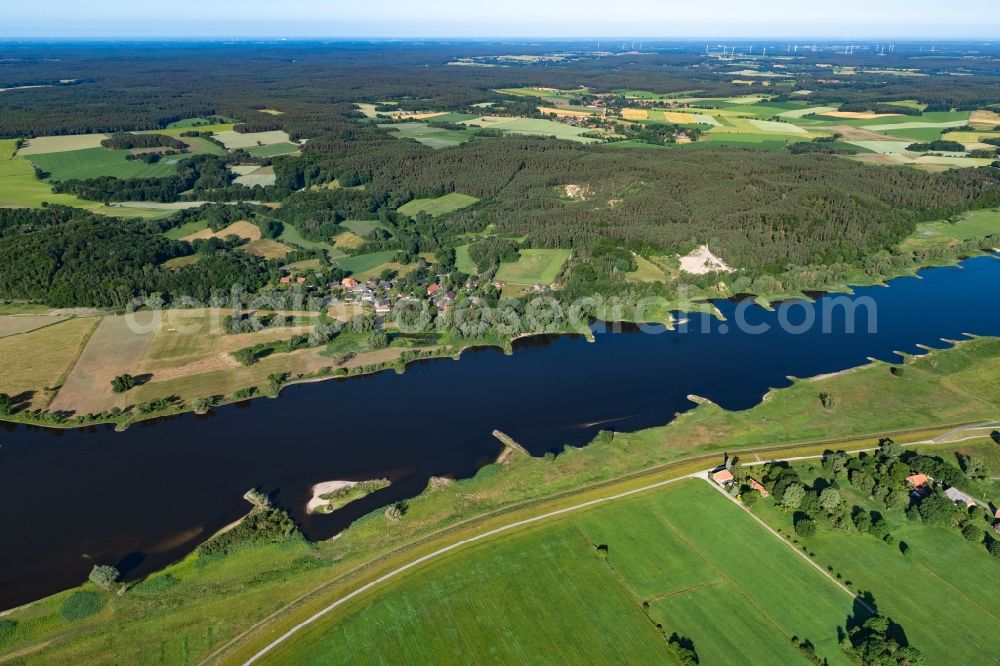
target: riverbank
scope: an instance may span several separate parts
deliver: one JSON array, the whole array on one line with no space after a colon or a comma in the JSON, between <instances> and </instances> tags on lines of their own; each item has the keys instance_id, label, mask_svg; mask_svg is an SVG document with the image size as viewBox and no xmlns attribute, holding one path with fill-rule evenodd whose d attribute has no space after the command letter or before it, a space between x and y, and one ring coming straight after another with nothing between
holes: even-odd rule
<instances>
[{"instance_id":1,"label":"riverbank","mask_svg":"<svg viewBox=\"0 0 1000 666\"><path fill-rule=\"evenodd\" d=\"M257 623L265 621L275 607L293 604L276 625L269 619L245 646L248 651L269 641L285 626L321 607L329 599L404 562L477 531L527 515L648 482L650 478L691 471L719 458L722 451L742 451L745 458L812 455L827 449L868 448L886 434L905 444L938 436L955 424L979 422L1000 414L1000 396L988 389L1000 379L1000 338L978 338L898 364L871 363L854 372L814 381L797 380L789 387L775 390L771 399L748 410L733 412L709 404L699 405L668 425L632 433L601 433L588 447L568 448L553 458L513 456L503 465L488 465L473 477L442 485L429 484L425 491L409 501L403 518L393 521L377 510L352 524L336 541L258 545L209 561L194 554L139 583L131 583L124 596L109 598L105 613L73 624L58 619L58 608L70 592L54 596L7 616L16 622L15 637L0 647L8 654L30 649L40 658L68 661L101 661L111 657L141 660L145 645L159 645L166 658L203 659ZM833 412L824 408L818 396L823 392L841 397ZM210 634L202 630L205 617L212 618ZM889 371L891 367L906 367L902 377Z\"/></svg>"}]
</instances>

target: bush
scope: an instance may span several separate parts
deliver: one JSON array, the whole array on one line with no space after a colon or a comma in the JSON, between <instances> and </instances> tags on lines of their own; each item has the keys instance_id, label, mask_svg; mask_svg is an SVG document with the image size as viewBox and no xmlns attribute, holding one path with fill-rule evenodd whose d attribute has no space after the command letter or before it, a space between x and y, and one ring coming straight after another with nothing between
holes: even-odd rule
<instances>
[{"instance_id":1,"label":"bush","mask_svg":"<svg viewBox=\"0 0 1000 666\"><path fill-rule=\"evenodd\" d=\"M89 580L103 589L107 589L120 579L120 573L115 567L107 565L95 565L92 570L89 576Z\"/></svg>"},{"instance_id":2,"label":"bush","mask_svg":"<svg viewBox=\"0 0 1000 666\"><path fill-rule=\"evenodd\" d=\"M794 530L799 536L808 537L815 535L817 525L815 520L807 516L803 516L794 522Z\"/></svg>"},{"instance_id":3,"label":"bush","mask_svg":"<svg viewBox=\"0 0 1000 666\"><path fill-rule=\"evenodd\" d=\"M966 522L961 528L962 536L968 541L975 543L979 543L983 541L984 533L981 529L970 522Z\"/></svg>"},{"instance_id":4,"label":"bush","mask_svg":"<svg viewBox=\"0 0 1000 666\"><path fill-rule=\"evenodd\" d=\"M11 619L0 619L0 645L4 645L13 637L17 623Z\"/></svg>"},{"instance_id":5,"label":"bush","mask_svg":"<svg viewBox=\"0 0 1000 666\"><path fill-rule=\"evenodd\" d=\"M80 620L98 613L104 606L106 602L106 596L96 592L90 591L77 591L68 596L61 605L59 610L60 614L65 620L70 622Z\"/></svg>"},{"instance_id":6,"label":"bush","mask_svg":"<svg viewBox=\"0 0 1000 666\"><path fill-rule=\"evenodd\" d=\"M14 402L11 396L5 393L0 393L0 415L6 416L12 413L14 409Z\"/></svg>"},{"instance_id":7,"label":"bush","mask_svg":"<svg viewBox=\"0 0 1000 666\"><path fill-rule=\"evenodd\" d=\"M135 378L128 374L123 374L115 377L111 382L112 389L116 393L122 393L127 391L134 387L136 384Z\"/></svg>"}]
</instances>

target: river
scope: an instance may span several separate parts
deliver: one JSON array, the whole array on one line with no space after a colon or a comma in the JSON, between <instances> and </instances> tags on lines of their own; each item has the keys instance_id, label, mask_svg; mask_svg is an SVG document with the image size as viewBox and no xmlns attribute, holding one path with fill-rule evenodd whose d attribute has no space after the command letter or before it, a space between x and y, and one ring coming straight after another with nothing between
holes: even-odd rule
<instances>
[{"instance_id":1,"label":"river","mask_svg":"<svg viewBox=\"0 0 1000 666\"><path fill-rule=\"evenodd\" d=\"M497 457L502 446L490 435L495 427L509 434L535 454L589 442L599 429L634 430L667 423L675 413L694 407L687 395L700 395L730 409L749 409L771 388L789 385L788 376L806 377L863 364L869 356L892 361L895 351L920 352L918 344L941 347L964 334L1000 335L1000 260L994 255L967 260L959 267L927 269L917 278L899 278L886 287L858 288L852 300L864 299L877 305L877 331L845 333L843 309L835 309L828 334L818 324L800 335L779 328L779 313L731 302L717 303L726 320L691 315L688 331L652 327L652 331L596 332L594 344L581 336L537 337L518 340L510 357L492 348L466 351L460 360L419 361L401 375L390 372L365 377L298 385L283 390L281 397L222 407L205 417L189 414L135 425L121 434L106 426L59 431L13 424L0 424L0 494L6 543L0 551L0 608L8 608L81 583L95 563L115 563L132 579L177 560L212 533L243 515L250 507L241 497L248 488L260 487L291 513L310 539L328 539L358 517L390 502L419 494L431 476L467 476ZM393 485L329 516L305 514L312 485L323 480L391 478ZM736 326L739 307L751 323L770 325L770 331L752 335ZM802 308L792 308L792 323L802 321ZM822 296L817 309L837 297Z\"/></svg>"}]
</instances>

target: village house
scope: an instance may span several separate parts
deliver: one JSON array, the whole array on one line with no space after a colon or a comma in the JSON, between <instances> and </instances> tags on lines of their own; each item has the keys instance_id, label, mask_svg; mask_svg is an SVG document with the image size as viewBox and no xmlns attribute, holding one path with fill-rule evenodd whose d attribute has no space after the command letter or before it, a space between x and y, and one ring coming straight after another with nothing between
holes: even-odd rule
<instances>
[{"instance_id":1,"label":"village house","mask_svg":"<svg viewBox=\"0 0 1000 666\"><path fill-rule=\"evenodd\" d=\"M279 278L279 283L282 284L290 284L291 280L291 276L283 276Z\"/></svg>"},{"instance_id":2,"label":"village house","mask_svg":"<svg viewBox=\"0 0 1000 666\"><path fill-rule=\"evenodd\" d=\"M345 278L341 280L341 285L348 289L352 290L356 289L359 285L358 281L352 278Z\"/></svg>"},{"instance_id":3,"label":"village house","mask_svg":"<svg viewBox=\"0 0 1000 666\"><path fill-rule=\"evenodd\" d=\"M759 493L763 497L768 497L769 493L765 487L758 481L751 477L748 479L751 488Z\"/></svg>"},{"instance_id":4,"label":"village house","mask_svg":"<svg viewBox=\"0 0 1000 666\"><path fill-rule=\"evenodd\" d=\"M506 286L507 283L501 280L493 280L492 282L492 286L498 289L501 289Z\"/></svg>"},{"instance_id":5,"label":"village house","mask_svg":"<svg viewBox=\"0 0 1000 666\"><path fill-rule=\"evenodd\" d=\"M306 282L306 278L301 276L296 278L296 283L300 285L305 283Z\"/></svg>"},{"instance_id":6,"label":"village house","mask_svg":"<svg viewBox=\"0 0 1000 666\"><path fill-rule=\"evenodd\" d=\"M945 490L945 495L956 504L959 505L963 504L968 508L976 506L977 502L970 496L954 487L951 487Z\"/></svg>"},{"instance_id":7,"label":"village house","mask_svg":"<svg viewBox=\"0 0 1000 666\"><path fill-rule=\"evenodd\" d=\"M438 283L433 283L428 285L426 289L426 293L428 296L432 296L436 294L441 291L441 287Z\"/></svg>"},{"instance_id":8,"label":"village house","mask_svg":"<svg viewBox=\"0 0 1000 666\"><path fill-rule=\"evenodd\" d=\"M711 472L711 478L714 482L723 487L727 487L734 482L734 478L731 472L728 468L724 468Z\"/></svg>"},{"instance_id":9,"label":"village house","mask_svg":"<svg viewBox=\"0 0 1000 666\"><path fill-rule=\"evenodd\" d=\"M391 312L391 302L388 298L383 298L376 301L375 305L375 309L376 313L381 314L387 314Z\"/></svg>"}]
</instances>

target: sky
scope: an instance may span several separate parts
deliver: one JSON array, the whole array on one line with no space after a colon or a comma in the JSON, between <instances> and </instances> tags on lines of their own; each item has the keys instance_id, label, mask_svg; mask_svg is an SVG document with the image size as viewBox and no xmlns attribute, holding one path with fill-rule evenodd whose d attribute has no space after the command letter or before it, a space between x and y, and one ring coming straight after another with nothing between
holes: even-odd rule
<instances>
[{"instance_id":1,"label":"sky","mask_svg":"<svg viewBox=\"0 0 1000 666\"><path fill-rule=\"evenodd\" d=\"M88 37L357 37L361 38L618 37L714 37L868 39L1000 39L1000 3L990 0L962 9L963 5L935 0L632 0L623 3L606 0L508 0L494 1L442 0L243 0L236 2L213 2L209 0L46 0L42 2L4 1L0 31L1 38Z\"/></svg>"}]
</instances>

